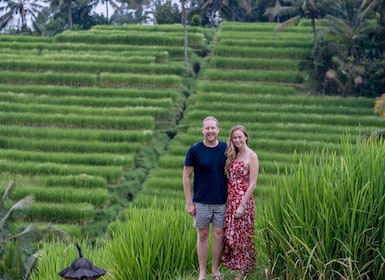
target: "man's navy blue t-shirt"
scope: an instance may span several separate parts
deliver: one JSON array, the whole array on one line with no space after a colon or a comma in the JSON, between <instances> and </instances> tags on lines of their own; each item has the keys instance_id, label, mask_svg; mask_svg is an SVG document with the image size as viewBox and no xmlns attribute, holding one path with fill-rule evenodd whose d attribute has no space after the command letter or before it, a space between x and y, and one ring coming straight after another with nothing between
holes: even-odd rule
<instances>
[{"instance_id":1,"label":"man's navy blue t-shirt","mask_svg":"<svg viewBox=\"0 0 385 280\"><path fill-rule=\"evenodd\" d=\"M194 167L193 192L193 201L195 202L207 204L222 204L226 203L227 193L227 179L225 175L224 168L226 158L225 154L227 143L219 141L218 145L215 147L208 147L203 144L203 142L199 142L191 146L188 151L186 156L184 165Z\"/></svg>"}]
</instances>

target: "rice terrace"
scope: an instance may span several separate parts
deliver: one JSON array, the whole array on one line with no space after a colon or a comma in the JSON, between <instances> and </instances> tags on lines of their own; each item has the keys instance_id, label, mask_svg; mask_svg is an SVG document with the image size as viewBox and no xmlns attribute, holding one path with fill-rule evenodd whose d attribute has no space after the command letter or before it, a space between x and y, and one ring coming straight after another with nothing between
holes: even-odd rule
<instances>
[{"instance_id":1,"label":"rice terrace","mask_svg":"<svg viewBox=\"0 0 385 280\"><path fill-rule=\"evenodd\" d=\"M214 115L220 122L220 139L225 141L232 126L238 123L246 126L250 134L250 146L259 156L260 172L255 193L256 217L257 271L246 279L381 279L385 256L384 221L376 213L384 213L385 154L382 143L360 144L361 136L385 128L384 120L373 113L375 98L331 96L312 94L301 66L312 50L313 38L310 21L302 20L299 24L274 32L277 23L248 23L222 22L217 29L188 26L188 69L195 69L186 74L183 41L183 26L179 24L146 26L132 25L113 26L98 25L86 31L66 31L53 37L0 35L0 195L13 183L15 187L1 209L8 209L17 201L32 195L33 201L17 220L15 228L53 232L39 244L36 267L31 273L30 280L60 279L59 272L78 257L73 243L79 242L85 257L108 272L102 279L196 279L196 234L192 227L192 219L186 214L182 183L182 173L185 154L189 146L202 138L200 128L203 117ZM0 268L17 264L8 258L1 259ZM224 270L225 276L231 278L231 272Z\"/></svg>"}]
</instances>

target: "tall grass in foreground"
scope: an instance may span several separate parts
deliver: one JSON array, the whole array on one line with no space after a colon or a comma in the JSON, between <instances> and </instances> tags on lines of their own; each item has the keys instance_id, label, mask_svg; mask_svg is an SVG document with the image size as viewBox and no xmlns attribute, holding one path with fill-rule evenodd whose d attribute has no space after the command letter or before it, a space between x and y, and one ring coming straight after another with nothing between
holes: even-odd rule
<instances>
[{"instance_id":1,"label":"tall grass in foreground","mask_svg":"<svg viewBox=\"0 0 385 280\"><path fill-rule=\"evenodd\" d=\"M93 247L84 239L81 245L84 257L89 259L96 265L104 269L108 272L102 279L126 280L131 279L175 279L175 275L188 275L196 272L197 259L196 254L196 232L192 226L192 218L182 209L184 204L182 199L178 205L170 200L169 207L164 206L161 211L157 208L155 199L149 208L130 207L121 213L117 221L111 224L108 233L108 238ZM53 242L44 246L38 265L38 270L32 275L31 280L61 279L56 274L71 264L74 259L78 258L76 248L67 244L57 244Z\"/></svg>"},{"instance_id":2,"label":"tall grass in foreground","mask_svg":"<svg viewBox=\"0 0 385 280\"><path fill-rule=\"evenodd\" d=\"M192 271L197 263L196 258L196 233L192 226L192 218L181 209L177 210L174 205L159 211L152 208L140 208L132 207L122 214L119 222L110 225L111 240L107 246L109 254L108 257L110 261L110 271L114 279L172 279L172 276L185 271Z\"/></svg>"},{"instance_id":3,"label":"tall grass in foreground","mask_svg":"<svg viewBox=\"0 0 385 280\"><path fill-rule=\"evenodd\" d=\"M361 144L358 140L356 144L349 144L352 140L345 137L342 142L342 148L339 154L332 153L326 149L319 153L319 157L305 155L299 160L300 164L294 172L282 179L266 209L266 230L264 234L272 267L272 274L283 279L384 279L385 275L383 268L385 261L385 221L384 217L385 209L385 154L384 143Z\"/></svg>"}]
</instances>

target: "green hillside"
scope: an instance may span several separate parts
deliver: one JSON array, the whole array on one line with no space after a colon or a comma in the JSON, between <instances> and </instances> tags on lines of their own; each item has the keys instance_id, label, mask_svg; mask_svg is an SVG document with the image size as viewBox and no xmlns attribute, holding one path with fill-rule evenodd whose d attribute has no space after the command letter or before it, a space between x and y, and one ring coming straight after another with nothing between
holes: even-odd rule
<instances>
[{"instance_id":1,"label":"green hillside","mask_svg":"<svg viewBox=\"0 0 385 280\"><path fill-rule=\"evenodd\" d=\"M298 69L301 61L308 56L312 45L312 35L308 24L288 28L278 33L272 32L276 24L260 23L235 23L223 22L218 31L189 27L189 67L199 61L201 69L196 78L186 77L184 66L183 29L181 25L147 26L97 26L87 31L67 31L53 38L43 38L1 35L0 40L0 191L4 190L9 180L16 178L17 190L12 199L16 201L28 194L33 194L36 201L26 218L28 222L53 224L62 227L75 235L82 235L81 228L103 230L131 199L139 207L160 207L174 205L178 208L184 204L181 178L185 153L190 145L202 139L200 128L202 119L209 114L220 119L220 139L226 142L229 129L236 124L245 124L251 136L250 145L258 154L260 161L260 172L256 194L257 198L268 193L278 175L293 164L293 155L327 147L337 151L340 138L346 132L361 134L383 128L383 120L373 115L374 100L366 98L346 98L309 95L304 86L307 77ZM158 200L154 206L153 197Z\"/></svg>"},{"instance_id":2,"label":"green hillside","mask_svg":"<svg viewBox=\"0 0 385 280\"><path fill-rule=\"evenodd\" d=\"M99 26L89 31L67 31L53 38L41 38L22 36L1 36L0 45L0 183L0 192L4 190L9 180L16 179L17 188L12 198L15 202L29 194L34 195L35 201L26 218L26 222L54 224L76 236L82 236L82 228L94 235L101 234L124 205L132 199L141 186L149 171L156 163L158 155L163 152L170 135L175 135L177 121L184 105L184 68L183 29L181 25L148 26L139 28L135 25L124 27ZM195 58L194 50L198 51L205 46L204 33L198 28L189 28L190 38L188 56L191 61Z\"/></svg>"}]
</instances>

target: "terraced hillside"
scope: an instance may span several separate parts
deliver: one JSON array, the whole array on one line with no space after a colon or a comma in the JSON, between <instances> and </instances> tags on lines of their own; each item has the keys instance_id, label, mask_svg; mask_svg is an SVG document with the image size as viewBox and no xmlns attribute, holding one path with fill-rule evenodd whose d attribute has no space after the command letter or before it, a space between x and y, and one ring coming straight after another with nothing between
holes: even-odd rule
<instances>
[{"instance_id":1,"label":"terraced hillside","mask_svg":"<svg viewBox=\"0 0 385 280\"><path fill-rule=\"evenodd\" d=\"M210 45L209 55L203 60L195 87L185 87L184 55L182 26L99 26L87 31L70 31L51 38L1 36L0 45L0 158L0 192L4 189L8 181L15 178L18 185L14 200L33 193L36 202L27 216L29 221L62 225L75 234L81 234L79 225L89 225L109 222L118 210L119 198L131 199L138 189L142 190L134 199L135 205L142 207L159 207L173 205L183 210L182 170L185 153L191 144L202 139L200 128L202 119L208 115L215 115L220 121L220 140L226 140L229 129L236 124L243 124L248 128L251 138L250 146L259 154L260 172L256 198L270 190L279 171L285 170L293 161L293 153L305 153L314 149L326 147L337 150L340 138L345 132L364 133L381 128L384 122L372 114L374 100L365 98L345 98L305 95L300 89L305 78L299 70L299 63L310 53L312 38L309 25L291 27L273 34L275 24L259 23L232 23L224 22L220 27ZM189 28L189 62L194 60L194 49L204 49L210 31L198 28ZM150 174L147 178L147 171L153 167Z\"/></svg>"},{"instance_id":2,"label":"terraced hillside","mask_svg":"<svg viewBox=\"0 0 385 280\"><path fill-rule=\"evenodd\" d=\"M17 186L15 195L11 198L15 201L29 194L34 195L35 201L27 216L27 222L50 223L64 228L75 235L82 235L81 226L99 223L104 227L113 219L119 208L120 201L129 200L139 188L148 171L156 162L157 154L162 152L168 140L168 135L175 134L175 126L183 106L183 81L185 74L184 64L183 29L181 25L148 26L138 27L134 25L122 27L99 26L89 31L65 32L53 38L13 36L0 36L0 194L11 180L15 179ZM199 28L189 28L189 44L188 55L191 61L194 57L193 49L204 48L204 36Z\"/></svg>"},{"instance_id":3,"label":"terraced hillside","mask_svg":"<svg viewBox=\"0 0 385 280\"><path fill-rule=\"evenodd\" d=\"M346 98L308 95L303 88L304 76L299 70L299 63L311 52L312 42L312 35L307 24L287 28L277 33L272 32L277 24L261 23L234 23L224 22L220 27L214 38L210 54L206 59L198 81L196 91L189 97L187 108L178 128L178 133L169 146L168 153L160 158L159 165L152 173L150 178L144 183L142 195L146 197L163 196L167 202L160 203L160 207L173 201L184 203L181 181L184 158L189 145L202 139L200 129L203 118L208 115L216 116L220 122L220 140L227 140L229 129L236 124L246 125L250 135L250 145L258 154L260 161L260 172L256 192L256 199L262 199L270 191L276 179L290 169L291 164L295 162L294 155L309 152L316 149L328 148L337 151L339 142L344 134L348 132L358 135L382 128L384 124L383 120L373 115L374 100L367 98ZM142 204L140 196L138 203Z\"/></svg>"}]
</instances>

